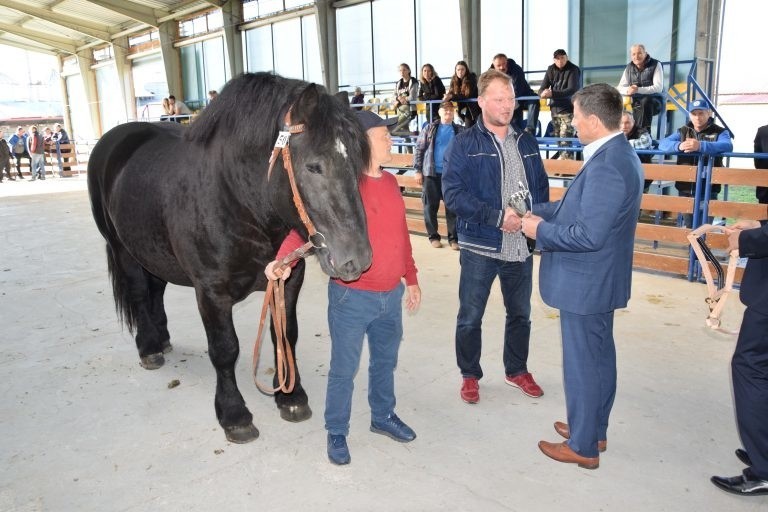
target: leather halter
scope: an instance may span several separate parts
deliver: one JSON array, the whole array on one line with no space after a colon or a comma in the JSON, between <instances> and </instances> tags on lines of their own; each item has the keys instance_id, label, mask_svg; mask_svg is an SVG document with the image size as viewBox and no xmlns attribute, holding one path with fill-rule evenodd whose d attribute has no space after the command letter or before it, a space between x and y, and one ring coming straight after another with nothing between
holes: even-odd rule
<instances>
[{"instance_id":1,"label":"leather halter","mask_svg":"<svg viewBox=\"0 0 768 512\"><path fill-rule=\"evenodd\" d=\"M710 311L706 319L706 323L711 329L728 334L736 334L736 331L730 331L722 328L720 318L729 294L733 291L733 283L735 276L738 259L738 250L730 250L727 271L724 277L722 266L707 245L704 237L707 233L718 232L725 233L724 227L705 224L687 234L687 238L698 259L707 287L708 295L705 299ZM717 274L717 283L716 285L709 264L711 263Z\"/></svg>"},{"instance_id":2,"label":"leather halter","mask_svg":"<svg viewBox=\"0 0 768 512\"><path fill-rule=\"evenodd\" d=\"M287 339L287 324L283 280L279 279L275 281L269 280L264 299L253 355L253 377L258 390L271 395L276 392L291 393L295 385L295 361L290 344ZM304 225L309 233L309 239L303 246L281 259L275 270L278 273L295 261L306 256L312 249L325 247L325 236L317 231L307 213L296 184L289 147L291 134L301 134L305 128L304 124L291 125L291 106L285 116L283 129L279 133L270 157L267 177L269 179L278 156L282 156L285 170L290 182L294 204ZM277 387L273 388L261 385L256 378L262 338L268 308L271 313L272 322L276 335L276 355Z\"/></svg>"}]
</instances>

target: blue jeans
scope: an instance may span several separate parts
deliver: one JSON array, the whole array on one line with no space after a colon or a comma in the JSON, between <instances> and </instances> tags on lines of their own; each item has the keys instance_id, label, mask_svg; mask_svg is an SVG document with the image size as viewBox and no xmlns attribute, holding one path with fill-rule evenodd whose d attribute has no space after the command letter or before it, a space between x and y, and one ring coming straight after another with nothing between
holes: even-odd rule
<instances>
[{"instance_id":1,"label":"blue jeans","mask_svg":"<svg viewBox=\"0 0 768 512\"><path fill-rule=\"evenodd\" d=\"M460 259L459 309L456 330L456 349L457 363L464 377L482 378L483 374L480 363L482 340L482 321L493 280L499 277L506 313L503 360L506 375L515 376L527 373L527 363L530 335L530 301L532 290L532 278L533 258L529 257L523 262L507 262L481 255L462 249Z\"/></svg>"},{"instance_id":2,"label":"blue jeans","mask_svg":"<svg viewBox=\"0 0 768 512\"><path fill-rule=\"evenodd\" d=\"M325 428L332 435L348 435L355 376L359 367L364 337L368 335L369 359L369 384L368 398L372 421L382 421L395 411L394 372L403 331L402 326L402 300L405 288L402 283L389 292L375 292L359 290L343 286L331 281L328 287L328 320L331 339L331 359L328 377L325 413Z\"/></svg>"}]
</instances>

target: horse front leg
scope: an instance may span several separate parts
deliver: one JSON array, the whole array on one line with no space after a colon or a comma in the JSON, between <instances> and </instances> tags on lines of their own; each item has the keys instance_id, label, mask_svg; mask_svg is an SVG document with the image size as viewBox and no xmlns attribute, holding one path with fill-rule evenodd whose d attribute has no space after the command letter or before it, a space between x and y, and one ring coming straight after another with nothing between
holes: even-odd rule
<instances>
[{"instance_id":1,"label":"horse front leg","mask_svg":"<svg viewBox=\"0 0 768 512\"><path fill-rule=\"evenodd\" d=\"M296 362L296 376L294 388L291 393L275 392L275 400L282 419L293 422L305 421L313 415L308 402L308 397L301 384L296 347L298 338L297 306L298 296L304 279L305 267L303 259L292 270L291 276L285 283L286 324L286 335ZM276 335L272 325L270 329L274 348L276 346ZM277 372L275 372L274 386L277 387ZM275 368L277 368L277 355L275 349Z\"/></svg>"},{"instance_id":2,"label":"horse front leg","mask_svg":"<svg viewBox=\"0 0 768 512\"><path fill-rule=\"evenodd\" d=\"M216 372L217 381L215 399L215 409L218 421L224 430L228 441L236 443L246 443L256 439L260 432L253 424L253 417L248 409L236 383L235 366L239 353L239 342L235 332L232 316L232 299L227 296L217 296L198 291L198 306L207 335L209 356Z\"/></svg>"}]
</instances>

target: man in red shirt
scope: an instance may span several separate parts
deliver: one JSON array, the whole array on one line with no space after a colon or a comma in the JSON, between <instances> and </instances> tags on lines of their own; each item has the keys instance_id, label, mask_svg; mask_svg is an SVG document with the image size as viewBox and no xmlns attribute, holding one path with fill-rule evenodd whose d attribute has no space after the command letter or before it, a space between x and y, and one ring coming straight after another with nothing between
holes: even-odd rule
<instances>
[{"instance_id":1,"label":"man in red shirt","mask_svg":"<svg viewBox=\"0 0 768 512\"><path fill-rule=\"evenodd\" d=\"M396 119L385 120L370 111L357 111L356 115L367 134L371 150L371 160L360 180L359 187L366 215L368 232L373 255L371 266L356 281L346 282L331 278L328 287L328 319L331 338L331 358L326 397L325 418L328 457L331 462L338 465L348 464L351 460L346 440L348 434L355 374L358 370L364 338L368 337L370 359L368 400L371 410L371 431L388 436L399 442L409 442L415 439L416 433L395 415L394 373L402 332L402 300L405 293L405 307L414 312L421 302L421 293L405 218L405 208L397 181L393 175L380 168L391 160L392 142L388 128ZM287 279L290 274L290 266L277 275L275 268L281 258L303 245L304 241L296 231L291 231L279 250L277 258L266 267L265 274L270 279Z\"/></svg>"}]
</instances>

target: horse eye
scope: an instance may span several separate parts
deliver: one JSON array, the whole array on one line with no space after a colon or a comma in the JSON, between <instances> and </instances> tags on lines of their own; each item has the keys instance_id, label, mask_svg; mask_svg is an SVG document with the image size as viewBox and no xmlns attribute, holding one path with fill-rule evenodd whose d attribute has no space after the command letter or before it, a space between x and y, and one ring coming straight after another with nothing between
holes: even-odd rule
<instances>
[{"instance_id":1,"label":"horse eye","mask_svg":"<svg viewBox=\"0 0 768 512\"><path fill-rule=\"evenodd\" d=\"M318 164L307 164L306 167L309 172L316 174L322 174L323 172L321 166Z\"/></svg>"}]
</instances>

